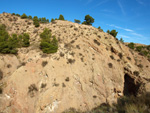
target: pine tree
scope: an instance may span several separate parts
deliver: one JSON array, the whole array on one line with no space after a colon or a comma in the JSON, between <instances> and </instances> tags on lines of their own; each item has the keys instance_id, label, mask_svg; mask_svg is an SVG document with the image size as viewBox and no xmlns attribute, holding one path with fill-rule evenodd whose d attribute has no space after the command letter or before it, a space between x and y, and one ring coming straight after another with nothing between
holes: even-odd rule
<instances>
[{"instance_id":1,"label":"pine tree","mask_svg":"<svg viewBox=\"0 0 150 113\"><path fill-rule=\"evenodd\" d=\"M40 26L38 17L36 16L34 16L33 21L33 25L34 23L35 27L39 27Z\"/></svg>"},{"instance_id":2,"label":"pine tree","mask_svg":"<svg viewBox=\"0 0 150 113\"><path fill-rule=\"evenodd\" d=\"M58 20L65 20L63 15L60 15Z\"/></svg>"},{"instance_id":3,"label":"pine tree","mask_svg":"<svg viewBox=\"0 0 150 113\"><path fill-rule=\"evenodd\" d=\"M23 19L27 18L27 16L24 12L23 15L20 17Z\"/></svg>"},{"instance_id":4,"label":"pine tree","mask_svg":"<svg viewBox=\"0 0 150 113\"><path fill-rule=\"evenodd\" d=\"M89 15L86 15L84 20L85 20L82 24L88 25L92 25L93 22L94 24L94 18Z\"/></svg>"}]
</instances>

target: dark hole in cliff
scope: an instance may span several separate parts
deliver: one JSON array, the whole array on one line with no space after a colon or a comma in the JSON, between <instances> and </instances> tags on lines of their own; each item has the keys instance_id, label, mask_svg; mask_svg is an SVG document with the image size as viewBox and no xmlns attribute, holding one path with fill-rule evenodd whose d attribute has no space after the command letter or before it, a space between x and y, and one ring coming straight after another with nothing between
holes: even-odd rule
<instances>
[{"instance_id":1,"label":"dark hole in cliff","mask_svg":"<svg viewBox=\"0 0 150 113\"><path fill-rule=\"evenodd\" d=\"M140 85L139 83L135 84L134 79L129 76L131 75L125 74L124 79L125 80L124 85L124 91L123 92L125 96L129 96L132 95L136 96L138 93L138 92Z\"/></svg>"}]
</instances>

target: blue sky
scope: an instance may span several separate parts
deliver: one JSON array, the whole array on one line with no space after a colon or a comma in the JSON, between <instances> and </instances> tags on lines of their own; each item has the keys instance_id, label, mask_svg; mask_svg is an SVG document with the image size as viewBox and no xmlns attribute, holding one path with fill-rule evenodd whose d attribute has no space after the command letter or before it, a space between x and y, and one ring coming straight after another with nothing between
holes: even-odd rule
<instances>
[{"instance_id":1,"label":"blue sky","mask_svg":"<svg viewBox=\"0 0 150 113\"><path fill-rule=\"evenodd\" d=\"M95 20L94 24L92 25L95 27L101 26L101 27L105 32L109 29L110 30L114 29L118 31L118 33L117 38L120 39L121 37L127 42L143 43L144 44L150 45L150 0L0 0L0 13L4 12L21 14L25 13L28 15L36 16L41 17L45 17L51 20L51 18L58 18L60 14L63 14L66 20L74 22L74 19L78 19L82 21L84 21L84 17L88 14L92 16Z\"/></svg>"}]
</instances>

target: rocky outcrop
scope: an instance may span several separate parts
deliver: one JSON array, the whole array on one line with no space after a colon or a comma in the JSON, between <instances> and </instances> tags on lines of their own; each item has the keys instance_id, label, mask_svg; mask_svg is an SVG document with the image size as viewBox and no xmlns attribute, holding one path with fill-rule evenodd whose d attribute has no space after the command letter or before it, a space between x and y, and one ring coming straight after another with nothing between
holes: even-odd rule
<instances>
[{"instance_id":1,"label":"rocky outcrop","mask_svg":"<svg viewBox=\"0 0 150 113\"><path fill-rule=\"evenodd\" d=\"M99 104L107 102L111 104L111 103L116 102L118 97L129 94L138 95L145 91L150 91L149 87L150 79L150 64L146 57L138 55L138 53L131 50L112 36L106 33L99 31L98 29L91 26L81 25L74 23L66 21L62 21L58 20L52 23L45 24L41 24L39 28L35 28L33 24L32 20L20 19L20 17L14 16L10 14L5 13L0 15L0 23L5 24L9 33L16 33L20 34L24 32L29 32L31 39L30 38L31 46L27 48L20 48L18 54L19 55L0 55L0 87L1 91L0 98L0 112L21 113L39 113L52 112L59 113L71 107L78 109L85 110L89 110L99 105ZM55 35L59 41L59 48L57 53L53 54L43 54L39 47L39 42L40 38L39 35L43 30L45 28L51 29L52 35Z\"/></svg>"}]
</instances>

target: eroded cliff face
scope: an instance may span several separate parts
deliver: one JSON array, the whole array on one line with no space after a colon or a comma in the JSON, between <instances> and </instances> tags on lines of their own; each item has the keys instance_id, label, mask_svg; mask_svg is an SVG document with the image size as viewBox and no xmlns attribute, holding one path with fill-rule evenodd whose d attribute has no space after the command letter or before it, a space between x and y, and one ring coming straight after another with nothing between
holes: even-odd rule
<instances>
[{"instance_id":1,"label":"eroded cliff face","mask_svg":"<svg viewBox=\"0 0 150 113\"><path fill-rule=\"evenodd\" d=\"M145 91L150 91L150 62L146 59L148 58L138 55L138 53L131 50L112 36L106 33L102 32L95 28L91 26L81 25L74 23L66 21L62 21L58 20L52 23L45 24L41 24L39 28L34 28L32 20L21 19L17 16L13 16L10 14L5 13L0 15L0 23L6 25L7 29L10 34L15 33L22 34L20 33L26 32L30 34L30 38L31 46L27 48L20 48L18 54L19 55L0 55L0 86L1 90L0 99L0 112L8 113L41 113L52 112L59 113L71 107L78 109L85 110L89 110L101 104L106 102L110 103L116 102L118 97L130 94L137 95ZM53 54L43 54L39 47L39 42L40 38L39 35L45 28L51 29L52 35L55 35L59 41L59 48L57 53Z\"/></svg>"}]
</instances>

